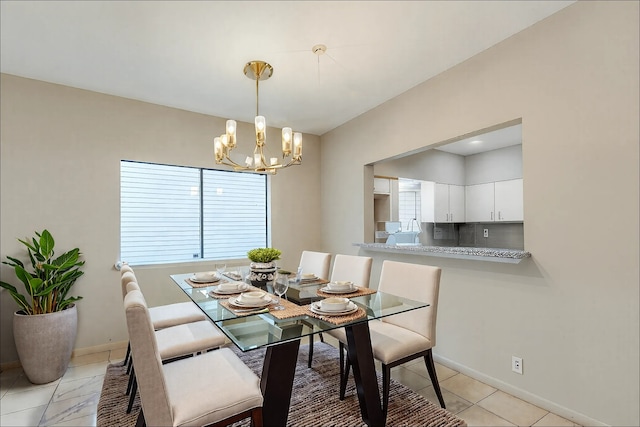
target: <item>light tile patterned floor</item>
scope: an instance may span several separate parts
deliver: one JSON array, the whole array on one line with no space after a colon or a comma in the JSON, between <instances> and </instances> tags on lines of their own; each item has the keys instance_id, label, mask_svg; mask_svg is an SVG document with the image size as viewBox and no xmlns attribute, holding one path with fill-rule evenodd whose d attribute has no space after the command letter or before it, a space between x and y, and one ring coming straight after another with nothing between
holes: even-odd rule
<instances>
[{"instance_id":1,"label":"light tile patterned floor","mask_svg":"<svg viewBox=\"0 0 640 427\"><path fill-rule=\"evenodd\" d=\"M97 405L107 364L123 360L126 349L113 350L74 358L64 376L55 382L44 385L31 385L19 369L4 370L0 375L0 426L95 426ZM577 426L572 422L439 364L435 365L447 409L465 420L469 426ZM392 370L392 377L432 401L438 402L425 367L420 359Z\"/></svg>"}]
</instances>

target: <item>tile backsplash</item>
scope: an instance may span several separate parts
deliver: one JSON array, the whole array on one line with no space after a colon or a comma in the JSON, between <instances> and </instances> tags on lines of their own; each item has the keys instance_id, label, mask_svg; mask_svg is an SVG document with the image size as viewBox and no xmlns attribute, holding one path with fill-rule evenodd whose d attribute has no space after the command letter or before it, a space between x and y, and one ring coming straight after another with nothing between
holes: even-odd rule
<instances>
[{"instance_id":1,"label":"tile backsplash","mask_svg":"<svg viewBox=\"0 0 640 427\"><path fill-rule=\"evenodd\" d=\"M421 223L423 232L419 236L422 245L429 246L445 246L478 247L499 248L524 250L523 223L465 223L461 224L431 223ZM484 232L485 228L488 232L488 237L484 237Z\"/></svg>"}]
</instances>

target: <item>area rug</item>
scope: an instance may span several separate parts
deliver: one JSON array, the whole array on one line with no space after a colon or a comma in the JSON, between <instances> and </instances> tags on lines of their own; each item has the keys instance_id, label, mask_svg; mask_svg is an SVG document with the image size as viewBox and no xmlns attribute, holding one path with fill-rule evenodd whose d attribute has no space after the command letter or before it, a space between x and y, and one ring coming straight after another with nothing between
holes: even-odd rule
<instances>
[{"instance_id":1,"label":"area rug","mask_svg":"<svg viewBox=\"0 0 640 427\"><path fill-rule=\"evenodd\" d=\"M288 425L304 427L319 426L363 426L353 378L350 379L345 400L340 401L338 397L338 382L339 370L337 349L325 343L315 343L312 369L307 367L308 345L300 345L288 420ZM467 426L464 421L392 379L387 420L387 426L436 426L440 427ZM124 427L135 426L140 407L139 395L135 398L132 413L125 414L129 398L125 395L128 378L126 368L117 363L108 365L97 410L97 427ZM256 374L260 375L264 357L264 350L258 350L242 353L234 347L234 350ZM249 427L249 419L233 424L233 427ZM381 375L378 379L381 391Z\"/></svg>"}]
</instances>

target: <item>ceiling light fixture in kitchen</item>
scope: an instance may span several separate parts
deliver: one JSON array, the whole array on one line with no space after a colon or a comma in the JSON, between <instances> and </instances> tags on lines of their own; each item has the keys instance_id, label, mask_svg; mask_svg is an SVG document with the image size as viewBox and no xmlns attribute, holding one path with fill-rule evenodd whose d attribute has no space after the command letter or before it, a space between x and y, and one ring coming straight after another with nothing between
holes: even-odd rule
<instances>
[{"instance_id":1,"label":"ceiling light fixture in kitchen","mask_svg":"<svg viewBox=\"0 0 640 427\"><path fill-rule=\"evenodd\" d=\"M259 81L269 79L273 73L273 66L263 61L251 61L244 66L244 73L247 77L256 81L256 109L255 126L256 144L254 150L253 157L247 155L244 166L230 159L230 151L236 147L236 131L237 125L235 120L227 120L225 133L218 137L214 138L214 148L216 163L230 166L237 170L244 171L265 172L276 174L278 170L294 165L302 164L302 134L298 132L293 132L289 126L282 129L282 161L276 157L272 157L267 161L264 151L266 143L266 120L264 116L259 115Z\"/></svg>"}]
</instances>

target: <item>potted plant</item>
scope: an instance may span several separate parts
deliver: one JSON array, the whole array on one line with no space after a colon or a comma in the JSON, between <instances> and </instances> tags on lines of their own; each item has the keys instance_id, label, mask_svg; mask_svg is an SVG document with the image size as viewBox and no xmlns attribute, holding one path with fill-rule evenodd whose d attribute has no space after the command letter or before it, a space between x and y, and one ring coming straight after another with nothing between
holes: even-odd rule
<instances>
[{"instance_id":1,"label":"potted plant","mask_svg":"<svg viewBox=\"0 0 640 427\"><path fill-rule=\"evenodd\" d=\"M247 255L250 261L250 280L252 285L263 288L266 288L267 283L272 282L275 277L276 265L275 261L280 259L281 251L273 248L256 248L247 252Z\"/></svg>"},{"instance_id":2,"label":"potted plant","mask_svg":"<svg viewBox=\"0 0 640 427\"><path fill-rule=\"evenodd\" d=\"M83 297L68 296L73 285L84 273L79 269L85 264L80 259L81 253L77 247L54 258L55 242L50 232L46 229L29 240L17 240L26 246L31 265L29 271L20 259L8 256L3 263L13 267L17 278L24 286L26 293L19 292L16 287L1 280L0 285L7 290L19 306L19 310L14 314L13 329L16 348L23 370L30 381L35 384L48 383L61 377L67 369L77 334L77 311L75 303Z\"/></svg>"}]
</instances>

